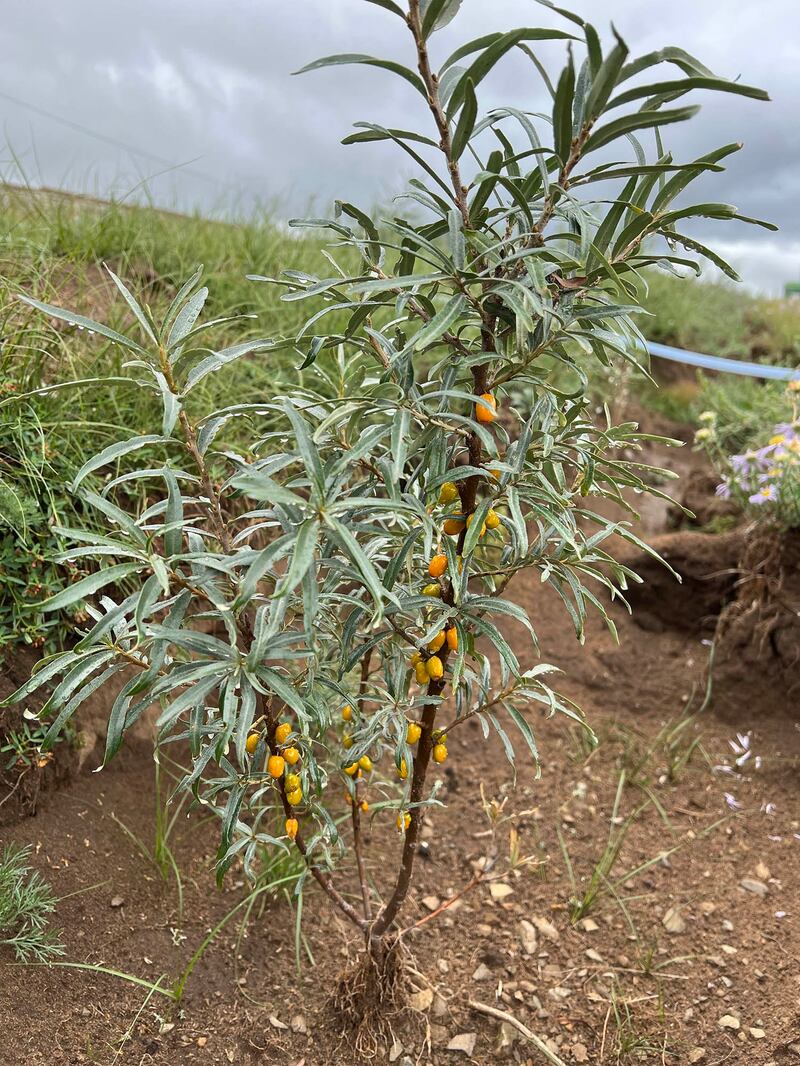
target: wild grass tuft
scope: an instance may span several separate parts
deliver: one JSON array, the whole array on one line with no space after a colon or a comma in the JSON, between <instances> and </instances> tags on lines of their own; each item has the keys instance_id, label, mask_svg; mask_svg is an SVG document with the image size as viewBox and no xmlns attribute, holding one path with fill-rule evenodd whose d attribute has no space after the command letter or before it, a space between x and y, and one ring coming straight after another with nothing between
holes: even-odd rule
<instances>
[{"instance_id":1,"label":"wild grass tuft","mask_svg":"<svg viewBox=\"0 0 800 1066\"><path fill-rule=\"evenodd\" d=\"M30 848L9 843L0 854L0 944L12 949L19 962L46 962L64 953L57 931L49 928L50 915L54 912L57 901L50 887L29 864Z\"/></svg>"}]
</instances>

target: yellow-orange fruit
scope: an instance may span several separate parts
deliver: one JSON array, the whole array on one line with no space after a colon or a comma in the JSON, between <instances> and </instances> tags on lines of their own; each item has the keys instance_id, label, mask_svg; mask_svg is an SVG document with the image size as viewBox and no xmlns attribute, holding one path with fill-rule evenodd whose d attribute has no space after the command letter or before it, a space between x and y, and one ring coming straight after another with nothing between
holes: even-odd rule
<instances>
[{"instance_id":1,"label":"yellow-orange fruit","mask_svg":"<svg viewBox=\"0 0 800 1066\"><path fill-rule=\"evenodd\" d=\"M285 778L284 786L287 793L295 790L301 788L301 779L299 775L294 773L288 773Z\"/></svg>"},{"instance_id":2,"label":"yellow-orange fruit","mask_svg":"<svg viewBox=\"0 0 800 1066\"><path fill-rule=\"evenodd\" d=\"M343 720L347 721L351 720L352 716L352 708L350 705L346 705L342 708L341 715Z\"/></svg>"},{"instance_id":3,"label":"yellow-orange fruit","mask_svg":"<svg viewBox=\"0 0 800 1066\"><path fill-rule=\"evenodd\" d=\"M496 417L496 409L497 405L494 396L490 393L485 393L480 396L484 404L476 405L476 418L478 422L485 424L492 423Z\"/></svg>"},{"instance_id":4,"label":"yellow-orange fruit","mask_svg":"<svg viewBox=\"0 0 800 1066\"><path fill-rule=\"evenodd\" d=\"M452 651L458 651L458 632L455 627L451 627L446 630L446 640L448 648Z\"/></svg>"},{"instance_id":5,"label":"yellow-orange fruit","mask_svg":"<svg viewBox=\"0 0 800 1066\"><path fill-rule=\"evenodd\" d=\"M459 492L456 484L452 482L444 482L440 489L439 498L439 502L444 505L452 503L459 499Z\"/></svg>"},{"instance_id":6,"label":"yellow-orange fruit","mask_svg":"<svg viewBox=\"0 0 800 1066\"><path fill-rule=\"evenodd\" d=\"M245 746L247 753L252 756L255 751L260 737L259 733L251 733L247 738Z\"/></svg>"},{"instance_id":7,"label":"yellow-orange fruit","mask_svg":"<svg viewBox=\"0 0 800 1066\"><path fill-rule=\"evenodd\" d=\"M466 522L468 529L471 524L474 518L474 514L470 514L467 518ZM485 535L487 527L487 523L485 521L482 525L480 535L481 537Z\"/></svg>"},{"instance_id":8,"label":"yellow-orange fruit","mask_svg":"<svg viewBox=\"0 0 800 1066\"><path fill-rule=\"evenodd\" d=\"M441 597L442 591L440 585L437 583L433 583L425 586L422 590L422 595L433 597Z\"/></svg>"},{"instance_id":9,"label":"yellow-orange fruit","mask_svg":"<svg viewBox=\"0 0 800 1066\"><path fill-rule=\"evenodd\" d=\"M398 830L403 831L409 828L411 821L410 813L406 812L402 814L398 814L396 821Z\"/></svg>"},{"instance_id":10,"label":"yellow-orange fruit","mask_svg":"<svg viewBox=\"0 0 800 1066\"><path fill-rule=\"evenodd\" d=\"M410 657L410 664L412 667L416 667L416 665L422 661L422 654L418 651L414 651Z\"/></svg>"},{"instance_id":11,"label":"yellow-orange fruit","mask_svg":"<svg viewBox=\"0 0 800 1066\"><path fill-rule=\"evenodd\" d=\"M433 655L428 660L426 666L427 672L430 679L437 680L443 676L444 668L441 660L437 655Z\"/></svg>"},{"instance_id":12,"label":"yellow-orange fruit","mask_svg":"<svg viewBox=\"0 0 800 1066\"><path fill-rule=\"evenodd\" d=\"M299 823L297 819L293 818L287 818L285 824L285 832L287 837L291 840L295 840L299 827Z\"/></svg>"},{"instance_id":13,"label":"yellow-orange fruit","mask_svg":"<svg viewBox=\"0 0 800 1066\"><path fill-rule=\"evenodd\" d=\"M486 517L485 524L487 528L492 529L499 527L501 523L499 515L492 509L490 509Z\"/></svg>"},{"instance_id":14,"label":"yellow-orange fruit","mask_svg":"<svg viewBox=\"0 0 800 1066\"><path fill-rule=\"evenodd\" d=\"M437 763L442 763L447 759L448 751L446 745L440 742L434 746L432 754L433 760Z\"/></svg>"},{"instance_id":15,"label":"yellow-orange fruit","mask_svg":"<svg viewBox=\"0 0 800 1066\"><path fill-rule=\"evenodd\" d=\"M358 764L359 763L355 762L344 768L344 772L350 776L354 776L358 770Z\"/></svg>"},{"instance_id":16,"label":"yellow-orange fruit","mask_svg":"<svg viewBox=\"0 0 800 1066\"><path fill-rule=\"evenodd\" d=\"M495 479L499 480L502 475L499 469L492 468L489 472Z\"/></svg>"},{"instance_id":17,"label":"yellow-orange fruit","mask_svg":"<svg viewBox=\"0 0 800 1066\"><path fill-rule=\"evenodd\" d=\"M429 679L425 661L420 660L415 667L415 674L417 682L421 685L424 685Z\"/></svg>"},{"instance_id":18,"label":"yellow-orange fruit","mask_svg":"<svg viewBox=\"0 0 800 1066\"><path fill-rule=\"evenodd\" d=\"M278 779L283 775L285 767L285 761L283 757L279 755L273 755L268 758L267 768L268 772L273 778Z\"/></svg>"},{"instance_id":19,"label":"yellow-orange fruit","mask_svg":"<svg viewBox=\"0 0 800 1066\"><path fill-rule=\"evenodd\" d=\"M297 748L289 746L283 752L283 756L286 762L290 765L296 765L300 758L301 757L300 752Z\"/></svg>"},{"instance_id":20,"label":"yellow-orange fruit","mask_svg":"<svg viewBox=\"0 0 800 1066\"><path fill-rule=\"evenodd\" d=\"M422 732L420 725L415 722L410 722L407 727L406 740L409 745L412 745L418 742Z\"/></svg>"},{"instance_id":21,"label":"yellow-orange fruit","mask_svg":"<svg viewBox=\"0 0 800 1066\"><path fill-rule=\"evenodd\" d=\"M353 744L353 738L348 734L344 734L342 742L345 749L349 749Z\"/></svg>"},{"instance_id":22,"label":"yellow-orange fruit","mask_svg":"<svg viewBox=\"0 0 800 1066\"><path fill-rule=\"evenodd\" d=\"M360 768L366 772L371 771L373 765L371 758L367 755L363 755L358 761Z\"/></svg>"},{"instance_id":23,"label":"yellow-orange fruit","mask_svg":"<svg viewBox=\"0 0 800 1066\"><path fill-rule=\"evenodd\" d=\"M447 569L447 556L443 554L436 554L431 560L428 567L428 573L433 578L438 578L442 576Z\"/></svg>"},{"instance_id":24,"label":"yellow-orange fruit","mask_svg":"<svg viewBox=\"0 0 800 1066\"><path fill-rule=\"evenodd\" d=\"M400 766L397 769L398 776L404 781L407 777L407 763L405 758L401 758Z\"/></svg>"},{"instance_id":25,"label":"yellow-orange fruit","mask_svg":"<svg viewBox=\"0 0 800 1066\"><path fill-rule=\"evenodd\" d=\"M275 740L277 744L284 744L292 732L292 726L288 723L281 723L276 727L275 734Z\"/></svg>"},{"instance_id":26,"label":"yellow-orange fruit","mask_svg":"<svg viewBox=\"0 0 800 1066\"><path fill-rule=\"evenodd\" d=\"M286 794L286 799L290 806L297 806L302 800L302 792L300 788Z\"/></svg>"},{"instance_id":27,"label":"yellow-orange fruit","mask_svg":"<svg viewBox=\"0 0 800 1066\"><path fill-rule=\"evenodd\" d=\"M464 518L460 516L458 517L451 517L445 520L443 524L443 529L445 533L452 536L456 536L460 534L464 527Z\"/></svg>"},{"instance_id":28,"label":"yellow-orange fruit","mask_svg":"<svg viewBox=\"0 0 800 1066\"><path fill-rule=\"evenodd\" d=\"M366 800L362 800L360 804L360 810L365 813L369 811L369 805Z\"/></svg>"},{"instance_id":29,"label":"yellow-orange fruit","mask_svg":"<svg viewBox=\"0 0 800 1066\"><path fill-rule=\"evenodd\" d=\"M446 638L445 631L443 630L439 632L427 646L429 651L435 653L439 651L445 642Z\"/></svg>"}]
</instances>

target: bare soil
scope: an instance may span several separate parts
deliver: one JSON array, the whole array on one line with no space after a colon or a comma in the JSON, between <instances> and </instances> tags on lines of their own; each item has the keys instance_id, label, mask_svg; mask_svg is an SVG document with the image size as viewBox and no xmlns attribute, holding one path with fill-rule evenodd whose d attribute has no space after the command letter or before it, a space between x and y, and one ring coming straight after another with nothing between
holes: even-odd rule
<instances>
[{"instance_id":1,"label":"bare soil","mask_svg":"<svg viewBox=\"0 0 800 1066\"><path fill-rule=\"evenodd\" d=\"M540 780L522 759L515 782L500 745L469 723L449 736L450 759L440 770L446 807L431 817L407 920L420 919L454 896L456 901L405 939L413 960L414 1009L397 1020L395 1044L381 1046L374 1061L429 1064L514 1062L540 1065L546 1058L512 1026L469 1005L476 1002L504 1011L545 1041L564 1063L787 1064L800 1061L800 804L796 795L800 742L796 699L770 657L708 674L709 644L720 609L734 594L742 532L719 535L684 530L656 536L656 546L685 578L682 584L644 558L636 560L648 581L632 594L633 618L617 608L620 644L594 619L582 649L556 599L531 576L511 585L511 594L531 612L546 660L564 669L561 689L580 704L601 740L593 753L563 719L535 720L542 763ZM296 965L294 910L280 894L243 927L241 910L211 943L188 982L181 1005L119 977L68 967L21 966L0 954L0 1065L89 1064L290 1064L314 1066L365 1061L352 1054L326 998L342 968L361 946L312 886L305 894L302 927L312 957ZM213 885L217 825L201 817L181 818L171 841L184 883L182 915L174 878L165 881L131 839L153 840L153 750L140 738L125 748L107 771L89 773L90 762L64 787L39 795L38 813L0 832L35 848L35 864L61 898L57 915L70 963L88 963L170 985L210 931L248 892L234 869L221 893ZM580 922L571 920L570 898L585 893L609 838L614 800L623 772L622 819L636 811L598 899ZM370 875L382 890L401 846L391 817L377 812L369 827L366 856ZM513 825L530 865L458 896L491 854L502 871ZM728 741L749 731L754 755L736 775L712 771L734 756ZM706 704L670 748L664 733ZM516 651L528 654L522 632L511 632Z\"/></svg>"}]
</instances>

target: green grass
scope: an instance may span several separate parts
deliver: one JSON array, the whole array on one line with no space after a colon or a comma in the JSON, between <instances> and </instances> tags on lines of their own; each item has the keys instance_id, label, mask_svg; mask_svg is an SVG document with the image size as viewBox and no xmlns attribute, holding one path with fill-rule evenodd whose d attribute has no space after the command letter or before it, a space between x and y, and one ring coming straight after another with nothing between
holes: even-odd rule
<instances>
[{"instance_id":1,"label":"green grass","mask_svg":"<svg viewBox=\"0 0 800 1066\"><path fill-rule=\"evenodd\" d=\"M28 395L46 386L75 380L126 376L120 349L98 336L60 325L19 301L20 293L74 310L124 332L132 326L128 309L102 267L107 263L158 314L169 305L177 290L202 262L209 293L205 318L252 315L251 319L218 326L206 343L218 347L252 337L292 333L308 310L280 300L280 288L248 281L246 274L278 275L284 268L315 270L322 263L319 240L297 235L263 215L238 224L181 215L148 207L131 207L53 193L0 186L0 268L6 285L0 287L0 573L4 577L0 608L4 644L21 640L50 652L64 642L71 620L42 614L37 605L61 580L48 561L61 546L51 530L54 523L73 525L77 504L67 487L84 460L110 443L160 424L160 400L152 393L125 382L81 387L46 395ZM274 396L282 380L297 382L300 356L291 353L256 355L233 363L222 375L209 375L192 396L192 414L203 414L232 402L259 402ZM236 449L240 420L231 421L219 443Z\"/></svg>"},{"instance_id":2,"label":"green grass","mask_svg":"<svg viewBox=\"0 0 800 1066\"><path fill-rule=\"evenodd\" d=\"M640 319L639 324L649 340L724 357L737 357L793 366L800 364L800 300L771 299L754 295L740 285L681 279L653 271L648 274L649 291L643 302L652 317Z\"/></svg>"}]
</instances>

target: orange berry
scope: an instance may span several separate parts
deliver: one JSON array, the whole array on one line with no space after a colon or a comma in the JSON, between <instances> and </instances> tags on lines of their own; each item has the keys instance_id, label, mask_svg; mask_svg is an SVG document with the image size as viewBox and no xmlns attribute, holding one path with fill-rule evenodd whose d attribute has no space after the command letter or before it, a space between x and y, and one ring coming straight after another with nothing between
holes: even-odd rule
<instances>
[{"instance_id":1,"label":"orange berry","mask_svg":"<svg viewBox=\"0 0 800 1066\"><path fill-rule=\"evenodd\" d=\"M438 578L442 576L447 569L447 556L443 554L436 554L431 560L428 567L428 573L433 578Z\"/></svg>"},{"instance_id":2,"label":"orange berry","mask_svg":"<svg viewBox=\"0 0 800 1066\"><path fill-rule=\"evenodd\" d=\"M427 646L429 651L435 653L439 651L445 642L446 638L445 631L443 630L439 632Z\"/></svg>"},{"instance_id":3,"label":"orange berry","mask_svg":"<svg viewBox=\"0 0 800 1066\"><path fill-rule=\"evenodd\" d=\"M283 757L279 755L273 755L268 758L267 768L268 772L273 778L278 779L283 775L285 767L285 761Z\"/></svg>"},{"instance_id":4,"label":"orange berry","mask_svg":"<svg viewBox=\"0 0 800 1066\"><path fill-rule=\"evenodd\" d=\"M299 775L294 773L290 773L286 775L284 785L286 793L298 790L301 786L301 779Z\"/></svg>"},{"instance_id":5,"label":"orange berry","mask_svg":"<svg viewBox=\"0 0 800 1066\"><path fill-rule=\"evenodd\" d=\"M259 742L260 736L258 733L251 733L247 738L245 746L246 750L249 755L253 755Z\"/></svg>"},{"instance_id":6,"label":"orange berry","mask_svg":"<svg viewBox=\"0 0 800 1066\"><path fill-rule=\"evenodd\" d=\"M342 709L341 714L343 721L350 721L352 717L352 708L350 705L345 705Z\"/></svg>"},{"instance_id":7,"label":"orange berry","mask_svg":"<svg viewBox=\"0 0 800 1066\"><path fill-rule=\"evenodd\" d=\"M362 800L360 804L360 810L365 813L369 811L369 804L366 800Z\"/></svg>"},{"instance_id":8,"label":"orange berry","mask_svg":"<svg viewBox=\"0 0 800 1066\"><path fill-rule=\"evenodd\" d=\"M287 818L285 824L285 832L287 837L291 840L295 840L299 827L299 823L297 819L293 818Z\"/></svg>"},{"instance_id":9,"label":"orange berry","mask_svg":"<svg viewBox=\"0 0 800 1066\"><path fill-rule=\"evenodd\" d=\"M353 744L353 738L348 734L344 734L342 742L344 748L347 749L351 748Z\"/></svg>"},{"instance_id":10,"label":"orange berry","mask_svg":"<svg viewBox=\"0 0 800 1066\"><path fill-rule=\"evenodd\" d=\"M290 806L296 806L302 802L302 790L298 788L286 794L286 799Z\"/></svg>"},{"instance_id":11,"label":"orange berry","mask_svg":"<svg viewBox=\"0 0 800 1066\"><path fill-rule=\"evenodd\" d=\"M411 821L410 813L406 812L397 815L396 823L398 830L403 831L409 828Z\"/></svg>"},{"instance_id":12,"label":"orange berry","mask_svg":"<svg viewBox=\"0 0 800 1066\"><path fill-rule=\"evenodd\" d=\"M432 752L433 760L437 763L441 764L447 759L448 753L446 745L440 742L435 745Z\"/></svg>"},{"instance_id":13,"label":"orange berry","mask_svg":"<svg viewBox=\"0 0 800 1066\"><path fill-rule=\"evenodd\" d=\"M301 757L300 752L296 747L287 747L283 752L283 757L288 764L293 766L297 764Z\"/></svg>"},{"instance_id":14,"label":"orange berry","mask_svg":"<svg viewBox=\"0 0 800 1066\"><path fill-rule=\"evenodd\" d=\"M437 680L443 676L444 668L441 660L437 655L433 655L428 660L426 666L427 674L430 679Z\"/></svg>"},{"instance_id":15,"label":"orange berry","mask_svg":"<svg viewBox=\"0 0 800 1066\"><path fill-rule=\"evenodd\" d=\"M500 526L501 522L499 515L492 509L490 509L486 517L485 524L487 528L492 529L498 528Z\"/></svg>"},{"instance_id":16,"label":"orange berry","mask_svg":"<svg viewBox=\"0 0 800 1066\"><path fill-rule=\"evenodd\" d=\"M276 727L275 734L275 740L277 744L284 744L292 732L292 726L288 723L281 723Z\"/></svg>"},{"instance_id":17,"label":"orange berry","mask_svg":"<svg viewBox=\"0 0 800 1066\"><path fill-rule=\"evenodd\" d=\"M371 758L367 755L363 755L358 761L359 767L366 772L372 771L373 766Z\"/></svg>"},{"instance_id":18,"label":"orange berry","mask_svg":"<svg viewBox=\"0 0 800 1066\"><path fill-rule=\"evenodd\" d=\"M476 404L476 418L478 422L485 424L490 424L495 420L497 403L493 395L487 392L481 395L482 404Z\"/></svg>"},{"instance_id":19,"label":"orange berry","mask_svg":"<svg viewBox=\"0 0 800 1066\"><path fill-rule=\"evenodd\" d=\"M432 583L425 586L422 590L422 595L433 597L441 597L442 592L441 587L438 583Z\"/></svg>"},{"instance_id":20,"label":"orange berry","mask_svg":"<svg viewBox=\"0 0 800 1066\"><path fill-rule=\"evenodd\" d=\"M426 662L422 660L415 665L415 674L417 682L421 685L426 684L429 679L428 675Z\"/></svg>"},{"instance_id":21,"label":"orange berry","mask_svg":"<svg viewBox=\"0 0 800 1066\"><path fill-rule=\"evenodd\" d=\"M464 527L464 518L461 516L447 518L443 524L443 529L445 533L452 536L456 536L460 534Z\"/></svg>"},{"instance_id":22,"label":"orange berry","mask_svg":"<svg viewBox=\"0 0 800 1066\"><path fill-rule=\"evenodd\" d=\"M452 482L444 482L440 489L439 498L439 502L444 505L452 503L459 499L459 492L456 484Z\"/></svg>"},{"instance_id":23,"label":"orange berry","mask_svg":"<svg viewBox=\"0 0 800 1066\"><path fill-rule=\"evenodd\" d=\"M350 776L354 776L359 769L357 761L344 768L344 772Z\"/></svg>"},{"instance_id":24,"label":"orange berry","mask_svg":"<svg viewBox=\"0 0 800 1066\"><path fill-rule=\"evenodd\" d=\"M407 763L405 759L406 758L402 758L399 766L397 769L398 776L404 781L407 777L408 772L407 767Z\"/></svg>"},{"instance_id":25,"label":"orange berry","mask_svg":"<svg viewBox=\"0 0 800 1066\"><path fill-rule=\"evenodd\" d=\"M410 745L417 743L421 736L422 730L419 724L415 722L410 722L407 727L406 742Z\"/></svg>"},{"instance_id":26,"label":"orange berry","mask_svg":"<svg viewBox=\"0 0 800 1066\"><path fill-rule=\"evenodd\" d=\"M485 535L487 528L487 524L485 521L483 522L480 534L481 537ZM467 527L469 528L474 518L474 514L470 514L466 520Z\"/></svg>"},{"instance_id":27,"label":"orange berry","mask_svg":"<svg viewBox=\"0 0 800 1066\"><path fill-rule=\"evenodd\" d=\"M458 651L458 632L455 627L447 628L446 635L446 639L449 650Z\"/></svg>"}]
</instances>

